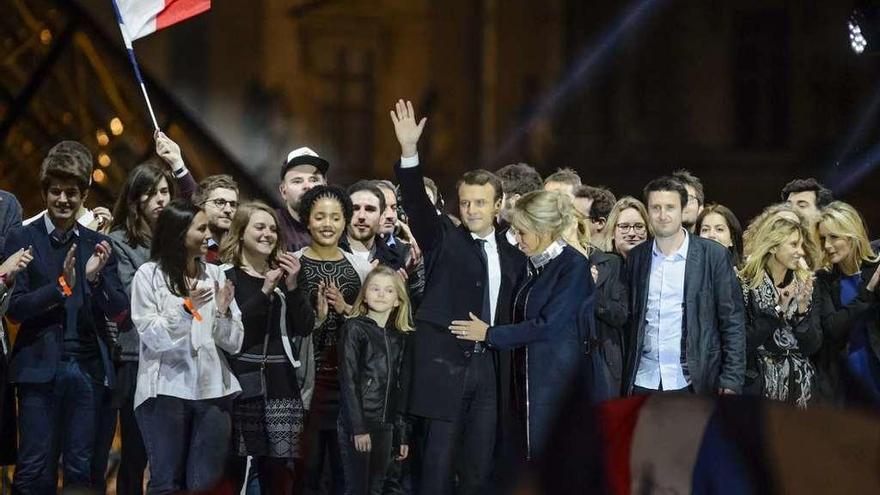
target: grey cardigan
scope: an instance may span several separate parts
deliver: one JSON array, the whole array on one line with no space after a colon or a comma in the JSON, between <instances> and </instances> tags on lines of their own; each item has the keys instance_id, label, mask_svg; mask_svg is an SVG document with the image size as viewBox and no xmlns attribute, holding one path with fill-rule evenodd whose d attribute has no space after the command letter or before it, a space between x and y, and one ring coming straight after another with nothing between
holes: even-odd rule
<instances>
[{"instance_id":1,"label":"grey cardigan","mask_svg":"<svg viewBox=\"0 0 880 495\"><path fill-rule=\"evenodd\" d=\"M150 260L150 246L133 246L125 240L125 230L120 228L112 231L108 234L112 242L113 251L118 261L117 265L120 280L130 300L131 297L131 285L135 274L140 266ZM126 331L118 332L117 341L120 353L119 357L120 361L129 361L134 362L138 361L140 343L138 333L131 328Z\"/></svg>"}]
</instances>

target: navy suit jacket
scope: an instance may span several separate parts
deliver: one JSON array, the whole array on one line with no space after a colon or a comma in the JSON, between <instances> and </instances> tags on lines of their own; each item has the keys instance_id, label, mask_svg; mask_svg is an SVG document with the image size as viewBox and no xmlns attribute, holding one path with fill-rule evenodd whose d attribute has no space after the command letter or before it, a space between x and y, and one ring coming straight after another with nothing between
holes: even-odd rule
<instances>
[{"instance_id":1,"label":"navy suit jacket","mask_svg":"<svg viewBox=\"0 0 880 495\"><path fill-rule=\"evenodd\" d=\"M76 251L76 282L71 296L65 297L59 287L58 278L62 273L49 273L52 246L44 223L42 219L11 231L6 241L5 257L21 248L33 247L34 259L25 270L17 274L7 313L8 318L21 324L11 353L9 369L9 381L15 383L46 383L53 380L63 351L64 328L68 307L77 308L93 325L105 373L104 386L114 386L115 376L110 353L113 344L107 331L107 319L122 323L128 316L129 301L118 277L115 254L111 255L96 286L89 285L85 275L85 265L100 241L110 241L108 237L80 225Z\"/></svg>"},{"instance_id":2,"label":"navy suit jacket","mask_svg":"<svg viewBox=\"0 0 880 495\"><path fill-rule=\"evenodd\" d=\"M409 406L412 414L435 419L452 420L459 414L463 392L464 374L474 346L473 342L456 339L448 328L452 320L467 320L469 312L479 315L482 310L486 269L471 233L462 226L455 226L447 216L438 214L426 193L423 180L423 165L410 168L403 168L398 165L396 171L400 186L403 206L409 217L410 228L424 254L426 279L422 301L415 315L417 330L414 336L412 350L413 366ZM525 268L525 257L495 229L501 269L501 282L496 311L496 323L510 322L512 294Z\"/></svg>"},{"instance_id":3,"label":"navy suit jacket","mask_svg":"<svg viewBox=\"0 0 880 495\"><path fill-rule=\"evenodd\" d=\"M557 405L581 375L587 362L588 340L595 336L593 313L595 305L595 288L591 274L589 260L571 247L565 246L561 254L542 267L528 293L516 296L526 299L524 319L518 322L490 327L485 340L492 348L507 349L528 346L529 403L543 405ZM593 391L582 390L586 397Z\"/></svg>"}]
</instances>

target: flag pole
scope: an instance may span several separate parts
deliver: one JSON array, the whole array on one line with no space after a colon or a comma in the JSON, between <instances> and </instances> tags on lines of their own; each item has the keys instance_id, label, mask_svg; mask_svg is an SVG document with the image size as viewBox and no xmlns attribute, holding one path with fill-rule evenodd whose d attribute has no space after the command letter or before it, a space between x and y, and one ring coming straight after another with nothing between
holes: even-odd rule
<instances>
[{"instance_id":1,"label":"flag pole","mask_svg":"<svg viewBox=\"0 0 880 495\"><path fill-rule=\"evenodd\" d=\"M137 82L140 86L147 108L155 130L158 132L159 128L156 117L140 71L139 66L134 53L132 42L126 28L117 4L117 0L111 0L118 23L123 39Z\"/></svg>"}]
</instances>

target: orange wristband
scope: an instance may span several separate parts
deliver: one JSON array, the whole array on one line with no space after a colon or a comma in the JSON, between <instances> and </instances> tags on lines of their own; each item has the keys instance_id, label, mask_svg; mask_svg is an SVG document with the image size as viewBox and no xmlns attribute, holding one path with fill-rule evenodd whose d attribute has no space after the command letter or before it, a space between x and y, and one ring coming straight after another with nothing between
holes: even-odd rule
<instances>
[{"instance_id":1,"label":"orange wristband","mask_svg":"<svg viewBox=\"0 0 880 495\"><path fill-rule=\"evenodd\" d=\"M189 298L184 298L184 303L183 303L186 308L192 315L197 321L201 322L202 318L199 312L195 308Z\"/></svg>"},{"instance_id":2,"label":"orange wristband","mask_svg":"<svg viewBox=\"0 0 880 495\"><path fill-rule=\"evenodd\" d=\"M65 277L62 275L58 277L58 282L64 295L67 296L71 296L72 294L72 290L68 284L67 283Z\"/></svg>"}]
</instances>

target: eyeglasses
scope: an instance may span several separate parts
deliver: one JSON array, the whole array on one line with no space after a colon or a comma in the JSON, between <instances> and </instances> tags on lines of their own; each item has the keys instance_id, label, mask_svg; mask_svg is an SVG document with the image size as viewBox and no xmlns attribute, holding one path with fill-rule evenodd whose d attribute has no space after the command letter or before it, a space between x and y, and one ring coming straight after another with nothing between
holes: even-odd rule
<instances>
[{"instance_id":1,"label":"eyeglasses","mask_svg":"<svg viewBox=\"0 0 880 495\"><path fill-rule=\"evenodd\" d=\"M240 204L236 201L228 201L221 198L211 200L207 200L203 203L206 204L211 203L219 209L224 209L228 204L232 209L236 209Z\"/></svg>"},{"instance_id":2,"label":"eyeglasses","mask_svg":"<svg viewBox=\"0 0 880 495\"><path fill-rule=\"evenodd\" d=\"M646 229L646 225L642 223L638 223L630 224L622 223L624 224L618 224L616 227L620 232L625 234L631 231L637 234L641 234L645 233Z\"/></svg>"}]
</instances>

